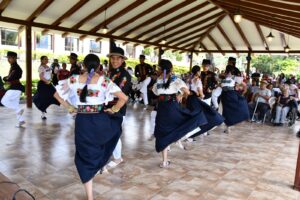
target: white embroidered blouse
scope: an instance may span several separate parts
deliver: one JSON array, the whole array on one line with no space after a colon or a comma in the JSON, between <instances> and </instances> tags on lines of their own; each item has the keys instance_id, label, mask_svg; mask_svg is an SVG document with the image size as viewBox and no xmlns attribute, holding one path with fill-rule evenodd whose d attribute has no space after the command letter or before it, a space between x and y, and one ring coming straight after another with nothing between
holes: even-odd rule
<instances>
[{"instance_id":1,"label":"white embroidered blouse","mask_svg":"<svg viewBox=\"0 0 300 200\"><path fill-rule=\"evenodd\" d=\"M79 80L79 75L73 75L68 79L59 81L59 83L56 87L58 94L65 100L66 100L74 106L83 105L93 105L106 104L114 99L114 97L113 93L118 92L122 91L121 90L117 85L108 78L104 76L101 76L96 84L88 84L87 89L88 89L88 93L86 98L86 102L81 102L80 100L80 96L81 92L85 85L84 83L80 83Z\"/></svg>"},{"instance_id":2,"label":"white embroidered blouse","mask_svg":"<svg viewBox=\"0 0 300 200\"><path fill-rule=\"evenodd\" d=\"M178 78L175 78L177 79L172 80L170 84L169 88L165 89L164 87L163 89L163 81L162 79L158 79L156 83L154 85L152 89L153 93L156 95L160 95L165 94L169 95L170 94L178 94L176 93L181 92L181 88L184 88L188 89L187 84L186 86L185 82ZM166 81L167 83L167 80Z\"/></svg>"}]
</instances>

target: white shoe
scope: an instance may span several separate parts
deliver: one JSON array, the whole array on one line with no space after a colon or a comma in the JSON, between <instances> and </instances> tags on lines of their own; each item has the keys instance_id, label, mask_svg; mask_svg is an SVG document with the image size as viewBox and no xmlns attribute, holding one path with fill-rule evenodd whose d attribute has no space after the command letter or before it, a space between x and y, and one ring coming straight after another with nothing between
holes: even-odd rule
<instances>
[{"instance_id":1,"label":"white shoe","mask_svg":"<svg viewBox=\"0 0 300 200\"><path fill-rule=\"evenodd\" d=\"M123 162L123 159L121 158L120 162L111 161L106 165L110 168L115 168L116 167Z\"/></svg>"},{"instance_id":2,"label":"white shoe","mask_svg":"<svg viewBox=\"0 0 300 200\"><path fill-rule=\"evenodd\" d=\"M19 128L26 123L24 122L26 121L21 121L17 123L15 127L18 128Z\"/></svg>"},{"instance_id":3,"label":"white shoe","mask_svg":"<svg viewBox=\"0 0 300 200\"><path fill-rule=\"evenodd\" d=\"M17 120L21 120L20 119L22 116L24 112L24 109L21 109L17 114Z\"/></svg>"},{"instance_id":4,"label":"white shoe","mask_svg":"<svg viewBox=\"0 0 300 200\"><path fill-rule=\"evenodd\" d=\"M197 141L193 138L188 138L187 137L186 142L191 143L195 141Z\"/></svg>"},{"instance_id":5,"label":"white shoe","mask_svg":"<svg viewBox=\"0 0 300 200\"><path fill-rule=\"evenodd\" d=\"M187 150L185 146L184 146L180 140L176 142L176 144L180 149Z\"/></svg>"},{"instance_id":6,"label":"white shoe","mask_svg":"<svg viewBox=\"0 0 300 200\"><path fill-rule=\"evenodd\" d=\"M225 131L224 129L224 133L225 133L229 134L230 132L230 128L229 127L226 127Z\"/></svg>"}]
</instances>

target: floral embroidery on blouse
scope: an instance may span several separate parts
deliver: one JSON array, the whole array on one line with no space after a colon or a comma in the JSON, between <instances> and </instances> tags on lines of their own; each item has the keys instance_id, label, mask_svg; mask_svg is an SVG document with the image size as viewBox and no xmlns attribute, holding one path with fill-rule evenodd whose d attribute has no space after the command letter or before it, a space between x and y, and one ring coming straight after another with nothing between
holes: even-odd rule
<instances>
[{"instance_id":1,"label":"floral embroidery on blouse","mask_svg":"<svg viewBox=\"0 0 300 200\"><path fill-rule=\"evenodd\" d=\"M70 78L70 83L72 84L76 83L76 77L72 76Z\"/></svg>"},{"instance_id":2,"label":"floral embroidery on blouse","mask_svg":"<svg viewBox=\"0 0 300 200\"><path fill-rule=\"evenodd\" d=\"M88 89L87 96L90 97L98 97L100 93L100 92L101 91L97 90ZM78 87L77 91L77 95L80 96L82 92L82 89L79 89Z\"/></svg>"}]
</instances>

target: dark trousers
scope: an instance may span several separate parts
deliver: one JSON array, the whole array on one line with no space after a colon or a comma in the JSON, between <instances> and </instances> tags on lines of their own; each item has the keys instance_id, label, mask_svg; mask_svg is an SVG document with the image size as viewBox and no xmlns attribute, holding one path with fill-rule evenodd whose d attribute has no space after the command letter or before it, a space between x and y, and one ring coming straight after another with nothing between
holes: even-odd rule
<instances>
[{"instance_id":1,"label":"dark trousers","mask_svg":"<svg viewBox=\"0 0 300 200\"><path fill-rule=\"evenodd\" d=\"M259 102L257 108L256 113L258 113L258 120L262 120L264 117L264 116L266 113L270 108L269 104L265 103ZM248 104L250 115L250 117L252 117L255 109L256 103L251 103L249 104Z\"/></svg>"}]
</instances>

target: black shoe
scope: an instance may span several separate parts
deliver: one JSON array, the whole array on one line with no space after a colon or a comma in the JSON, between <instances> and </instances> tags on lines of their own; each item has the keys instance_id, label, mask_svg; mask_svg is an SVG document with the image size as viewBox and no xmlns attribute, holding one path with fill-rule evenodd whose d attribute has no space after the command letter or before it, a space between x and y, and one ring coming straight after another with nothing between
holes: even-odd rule
<instances>
[{"instance_id":1,"label":"black shoe","mask_svg":"<svg viewBox=\"0 0 300 200\"><path fill-rule=\"evenodd\" d=\"M279 123L278 126L283 126L283 123Z\"/></svg>"},{"instance_id":2,"label":"black shoe","mask_svg":"<svg viewBox=\"0 0 300 200\"><path fill-rule=\"evenodd\" d=\"M297 137L300 138L300 129L297 133Z\"/></svg>"},{"instance_id":3,"label":"black shoe","mask_svg":"<svg viewBox=\"0 0 300 200\"><path fill-rule=\"evenodd\" d=\"M46 120L48 118L45 116L41 116L42 121L43 120Z\"/></svg>"}]
</instances>

